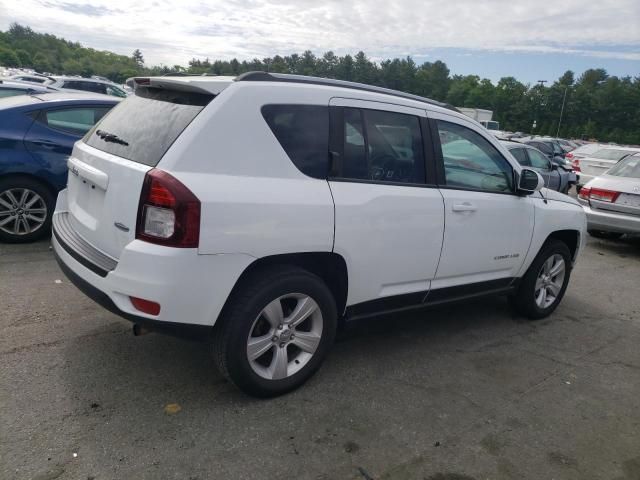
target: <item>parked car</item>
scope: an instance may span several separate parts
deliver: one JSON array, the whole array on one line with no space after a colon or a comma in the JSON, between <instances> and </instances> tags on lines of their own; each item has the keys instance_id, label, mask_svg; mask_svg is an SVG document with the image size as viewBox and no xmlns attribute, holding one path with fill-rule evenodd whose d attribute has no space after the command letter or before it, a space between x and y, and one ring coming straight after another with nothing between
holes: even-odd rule
<instances>
[{"instance_id":1,"label":"parked car","mask_svg":"<svg viewBox=\"0 0 640 480\"><path fill-rule=\"evenodd\" d=\"M564 152L565 154L577 148L577 145L572 142L568 140L557 138L552 139L555 140L560 146Z\"/></svg>"},{"instance_id":2,"label":"parked car","mask_svg":"<svg viewBox=\"0 0 640 480\"><path fill-rule=\"evenodd\" d=\"M547 317L560 303L586 232L586 217L576 199L543 188L544 181L536 171L520 166L490 132L476 122L438 102L395 91L348 82L300 76L254 72L236 77L158 77L137 79L136 93L122 102L73 148L68 187L59 194L53 221L53 250L63 271L87 296L135 323L134 332L149 329L210 339L219 370L244 391L259 396L277 395L298 387L319 368L333 341L338 321L413 309L483 295L507 293L518 312L532 319Z\"/></svg>"},{"instance_id":3,"label":"parked car","mask_svg":"<svg viewBox=\"0 0 640 480\"><path fill-rule=\"evenodd\" d=\"M20 95L26 95L36 93L47 93L56 91L56 89L31 83L0 80L0 98L2 98Z\"/></svg>"},{"instance_id":4,"label":"parked car","mask_svg":"<svg viewBox=\"0 0 640 480\"><path fill-rule=\"evenodd\" d=\"M574 170L580 174L580 179L577 185L578 189L588 182L592 179L602 174L609 169L619 161L624 158L635 153L640 152L640 149L627 147L614 146L612 147L604 147L585 157L573 159L572 164Z\"/></svg>"},{"instance_id":5,"label":"parked car","mask_svg":"<svg viewBox=\"0 0 640 480\"><path fill-rule=\"evenodd\" d=\"M536 138L524 140L521 142L534 147L542 152L554 163L560 166L566 165L565 157L565 153L559 143L553 139L538 137L534 137Z\"/></svg>"},{"instance_id":6,"label":"parked car","mask_svg":"<svg viewBox=\"0 0 640 480\"><path fill-rule=\"evenodd\" d=\"M127 94L120 86L112 82L94 78L68 77L54 76L55 81L49 85L62 89L67 89L85 91L89 92L109 95L122 98L126 98Z\"/></svg>"},{"instance_id":7,"label":"parked car","mask_svg":"<svg viewBox=\"0 0 640 480\"><path fill-rule=\"evenodd\" d=\"M19 74L10 76L10 79L17 81L27 82L32 83L43 85L52 84L50 83L56 82L54 78L45 75L37 74Z\"/></svg>"},{"instance_id":8,"label":"parked car","mask_svg":"<svg viewBox=\"0 0 640 480\"><path fill-rule=\"evenodd\" d=\"M30 242L50 233L50 224L57 193L67 185L67 161L74 143L80 138L107 112L120 100L115 98L96 94L66 92L54 93L39 93L0 99L0 242Z\"/></svg>"},{"instance_id":9,"label":"parked car","mask_svg":"<svg viewBox=\"0 0 640 480\"><path fill-rule=\"evenodd\" d=\"M589 233L594 236L603 238L618 238L627 233L640 233L640 153L635 153L621 160L605 173L589 181L581 190L578 196L578 201L582 204L587 216Z\"/></svg>"},{"instance_id":10,"label":"parked car","mask_svg":"<svg viewBox=\"0 0 640 480\"><path fill-rule=\"evenodd\" d=\"M603 148L603 145L596 143L587 143L589 144L582 145L570 152L565 155L565 159L572 162L576 158L583 158Z\"/></svg>"},{"instance_id":11,"label":"parked car","mask_svg":"<svg viewBox=\"0 0 640 480\"><path fill-rule=\"evenodd\" d=\"M516 142L512 142L504 141L503 144L518 162L521 166L531 168L541 174L544 179L546 187L566 194L569 190L577 181L577 175L572 171L566 170L551 162L543 153L532 146Z\"/></svg>"}]
</instances>

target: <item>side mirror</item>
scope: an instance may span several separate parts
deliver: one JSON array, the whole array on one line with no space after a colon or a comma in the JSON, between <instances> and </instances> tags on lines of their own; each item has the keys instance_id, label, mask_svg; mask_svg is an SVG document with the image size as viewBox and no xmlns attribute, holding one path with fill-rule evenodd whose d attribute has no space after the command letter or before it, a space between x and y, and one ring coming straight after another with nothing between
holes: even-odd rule
<instances>
[{"instance_id":1,"label":"side mirror","mask_svg":"<svg viewBox=\"0 0 640 480\"><path fill-rule=\"evenodd\" d=\"M537 172L533 170L527 168L523 168L520 173L518 184L518 192L523 194L528 195L540 190L544 187L544 180L542 176Z\"/></svg>"}]
</instances>

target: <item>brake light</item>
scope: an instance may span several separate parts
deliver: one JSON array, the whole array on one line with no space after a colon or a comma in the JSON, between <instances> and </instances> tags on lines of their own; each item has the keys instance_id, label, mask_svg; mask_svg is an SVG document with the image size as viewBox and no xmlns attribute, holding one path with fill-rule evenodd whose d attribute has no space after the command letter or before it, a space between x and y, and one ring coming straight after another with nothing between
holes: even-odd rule
<instances>
[{"instance_id":1,"label":"brake light","mask_svg":"<svg viewBox=\"0 0 640 480\"><path fill-rule=\"evenodd\" d=\"M584 200L589 200L591 189L590 187L582 187L579 192L578 197Z\"/></svg>"},{"instance_id":2,"label":"brake light","mask_svg":"<svg viewBox=\"0 0 640 480\"><path fill-rule=\"evenodd\" d=\"M136 228L136 238L148 242L168 246L182 248L197 248L199 244L200 214L201 206L200 202L191 191L175 178L162 170L152 169L146 174L143 185L139 204Z\"/></svg>"},{"instance_id":3,"label":"brake light","mask_svg":"<svg viewBox=\"0 0 640 480\"><path fill-rule=\"evenodd\" d=\"M612 191L603 189L591 188L589 196L590 200L594 200L611 203L614 203L620 194L620 192Z\"/></svg>"},{"instance_id":4,"label":"brake light","mask_svg":"<svg viewBox=\"0 0 640 480\"><path fill-rule=\"evenodd\" d=\"M141 85L145 86L146 85L150 85L150 78L138 77L134 78L135 85Z\"/></svg>"},{"instance_id":5,"label":"brake light","mask_svg":"<svg viewBox=\"0 0 640 480\"><path fill-rule=\"evenodd\" d=\"M580 162L579 158L573 158L572 164L572 168L577 172L581 172L580 166Z\"/></svg>"},{"instance_id":6,"label":"brake light","mask_svg":"<svg viewBox=\"0 0 640 480\"><path fill-rule=\"evenodd\" d=\"M567 154L566 152L565 158L568 159L572 159L574 155L570 152L568 152Z\"/></svg>"}]
</instances>

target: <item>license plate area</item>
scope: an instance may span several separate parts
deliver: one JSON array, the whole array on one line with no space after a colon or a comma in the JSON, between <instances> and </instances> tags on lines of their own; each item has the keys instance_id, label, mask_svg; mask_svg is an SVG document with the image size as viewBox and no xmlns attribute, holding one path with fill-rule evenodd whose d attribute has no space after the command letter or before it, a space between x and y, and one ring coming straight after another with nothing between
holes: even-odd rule
<instances>
[{"instance_id":1,"label":"license plate area","mask_svg":"<svg viewBox=\"0 0 640 480\"><path fill-rule=\"evenodd\" d=\"M102 212L104 203L105 191L97 187L82 177L74 175L70 172L68 183L68 194L69 210L75 220L89 230L95 231L98 227L98 220L97 215Z\"/></svg>"},{"instance_id":2,"label":"license plate area","mask_svg":"<svg viewBox=\"0 0 640 480\"><path fill-rule=\"evenodd\" d=\"M619 205L627 206L631 207L640 208L640 195L637 195L625 193L621 193L615 203Z\"/></svg>"}]
</instances>

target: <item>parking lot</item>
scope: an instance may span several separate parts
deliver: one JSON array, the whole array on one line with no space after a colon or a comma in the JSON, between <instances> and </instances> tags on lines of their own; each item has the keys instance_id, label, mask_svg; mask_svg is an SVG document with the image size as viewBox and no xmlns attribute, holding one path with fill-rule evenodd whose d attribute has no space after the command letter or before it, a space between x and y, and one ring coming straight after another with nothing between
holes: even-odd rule
<instances>
[{"instance_id":1,"label":"parking lot","mask_svg":"<svg viewBox=\"0 0 640 480\"><path fill-rule=\"evenodd\" d=\"M66 280L54 260L47 241L26 245L0 245L1 378L0 479L377 479L479 480L484 479L640 479L640 238L614 242L591 239L573 274L566 297L551 318L533 323L512 316L504 299L489 299L407 315L382 318L352 326L344 332L321 371L299 390L274 400L252 400L224 381L213 366L206 346L155 334L133 337L130 324L95 305Z\"/></svg>"}]
</instances>

